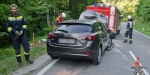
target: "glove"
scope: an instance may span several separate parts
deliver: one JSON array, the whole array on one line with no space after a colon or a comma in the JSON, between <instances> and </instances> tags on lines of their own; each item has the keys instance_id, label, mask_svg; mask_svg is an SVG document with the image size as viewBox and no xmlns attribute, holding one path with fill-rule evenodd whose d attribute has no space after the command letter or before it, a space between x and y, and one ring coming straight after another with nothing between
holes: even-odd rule
<instances>
[{"instance_id":1,"label":"glove","mask_svg":"<svg viewBox=\"0 0 150 75\"><path fill-rule=\"evenodd\" d=\"M20 36L20 33L17 31L15 31L15 34L18 36Z\"/></svg>"}]
</instances>

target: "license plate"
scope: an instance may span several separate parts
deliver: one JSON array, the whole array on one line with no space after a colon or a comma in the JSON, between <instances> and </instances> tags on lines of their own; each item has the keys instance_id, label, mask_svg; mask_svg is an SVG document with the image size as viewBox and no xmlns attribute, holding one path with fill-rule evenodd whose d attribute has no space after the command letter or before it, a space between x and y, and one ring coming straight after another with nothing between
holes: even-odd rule
<instances>
[{"instance_id":1,"label":"license plate","mask_svg":"<svg viewBox=\"0 0 150 75\"><path fill-rule=\"evenodd\" d=\"M75 40L73 39L67 39L59 38L58 42L60 43L73 44L75 43Z\"/></svg>"}]
</instances>

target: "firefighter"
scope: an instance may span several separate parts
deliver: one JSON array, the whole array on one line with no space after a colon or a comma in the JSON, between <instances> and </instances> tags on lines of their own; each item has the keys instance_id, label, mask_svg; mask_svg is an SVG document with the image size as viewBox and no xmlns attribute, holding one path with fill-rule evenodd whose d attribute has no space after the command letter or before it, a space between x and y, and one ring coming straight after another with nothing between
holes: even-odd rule
<instances>
[{"instance_id":1,"label":"firefighter","mask_svg":"<svg viewBox=\"0 0 150 75\"><path fill-rule=\"evenodd\" d=\"M129 36L129 44L132 44L132 36L133 32L132 34L133 28L133 20L131 16L132 15L128 15L128 18L127 29L125 33L125 37L123 43L127 43L127 42Z\"/></svg>"},{"instance_id":2,"label":"firefighter","mask_svg":"<svg viewBox=\"0 0 150 75\"><path fill-rule=\"evenodd\" d=\"M109 38L110 38L110 42L108 46L108 50L107 48L108 51L112 49L114 47L115 43L113 43L111 35L112 34L110 30L111 29L106 30L110 33Z\"/></svg>"},{"instance_id":3,"label":"firefighter","mask_svg":"<svg viewBox=\"0 0 150 75\"><path fill-rule=\"evenodd\" d=\"M66 14L64 13L60 13L56 19L54 20L54 24L53 29L55 29L58 25L59 23L64 21L64 19L66 16Z\"/></svg>"},{"instance_id":4,"label":"firefighter","mask_svg":"<svg viewBox=\"0 0 150 75\"><path fill-rule=\"evenodd\" d=\"M61 22L63 22L66 16L66 14L64 13L62 13Z\"/></svg>"},{"instance_id":5,"label":"firefighter","mask_svg":"<svg viewBox=\"0 0 150 75\"><path fill-rule=\"evenodd\" d=\"M12 35L13 47L15 50L15 55L19 66L23 66L21 58L20 45L21 43L24 49L24 54L26 61L30 63L31 64L34 62L30 59L30 55L29 53L30 47L28 46L30 46L27 40L27 38L25 34L26 28L27 30L26 22L27 21L25 21L23 16L17 12L18 6L16 4L12 4L10 7L12 13L7 16L6 21L6 27L9 33L10 32Z\"/></svg>"}]
</instances>

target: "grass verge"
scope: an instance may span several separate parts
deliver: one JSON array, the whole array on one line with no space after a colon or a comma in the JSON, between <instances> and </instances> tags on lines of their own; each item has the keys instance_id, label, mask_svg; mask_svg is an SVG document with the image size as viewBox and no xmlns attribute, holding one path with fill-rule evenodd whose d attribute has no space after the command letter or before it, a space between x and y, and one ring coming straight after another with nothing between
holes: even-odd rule
<instances>
[{"instance_id":1,"label":"grass verge","mask_svg":"<svg viewBox=\"0 0 150 75\"><path fill-rule=\"evenodd\" d=\"M150 23L141 23L143 24L139 23L137 23L134 25L134 29L142 33L143 34L144 34L150 37L150 26L149 25Z\"/></svg>"},{"instance_id":2,"label":"grass verge","mask_svg":"<svg viewBox=\"0 0 150 75\"><path fill-rule=\"evenodd\" d=\"M17 64L18 64L15 57L15 49L14 51L13 47L8 47L10 48L6 48L2 50L0 50L0 57L1 55L0 60L0 65L1 63L0 70L0 75L10 75L16 70L20 68ZM39 37L35 38L35 45L31 46L30 47L31 51L30 49L31 60L32 58L33 60L39 56L46 53L46 45L44 43L40 45L37 45L37 41L43 38L47 38L47 36L41 36L43 37ZM23 52L24 52L23 48L21 46L21 55L23 63L23 67L27 66L28 65L30 64L26 62L25 59ZM29 41L30 43L33 41Z\"/></svg>"}]
</instances>

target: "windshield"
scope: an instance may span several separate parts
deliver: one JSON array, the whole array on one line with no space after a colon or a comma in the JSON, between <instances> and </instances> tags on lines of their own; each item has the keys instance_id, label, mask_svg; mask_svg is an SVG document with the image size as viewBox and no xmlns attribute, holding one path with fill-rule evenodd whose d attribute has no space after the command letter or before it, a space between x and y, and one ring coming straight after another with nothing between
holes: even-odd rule
<instances>
[{"instance_id":1,"label":"windshield","mask_svg":"<svg viewBox=\"0 0 150 75\"><path fill-rule=\"evenodd\" d=\"M69 33L77 33L90 32L92 30L91 26L87 25L83 25L75 24L72 25L68 24L70 25L66 24L62 24L64 25L59 25L56 29L55 31L61 31Z\"/></svg>"}]
</instances>

